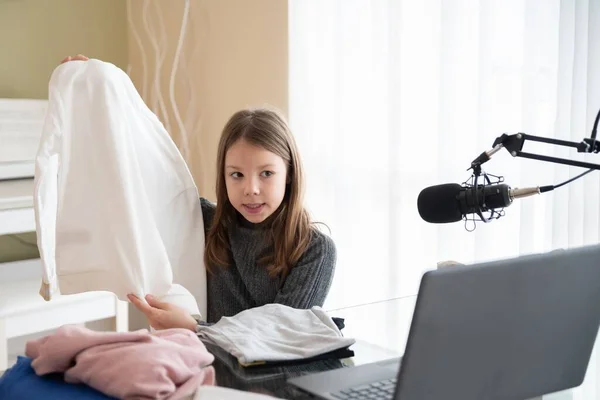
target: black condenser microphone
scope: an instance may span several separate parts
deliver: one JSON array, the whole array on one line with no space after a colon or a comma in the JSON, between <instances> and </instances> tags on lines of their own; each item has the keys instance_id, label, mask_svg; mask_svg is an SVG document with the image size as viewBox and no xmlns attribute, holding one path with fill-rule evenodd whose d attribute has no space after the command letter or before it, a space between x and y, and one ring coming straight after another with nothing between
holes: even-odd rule
<instances>
[{"instance_id":1,"label":"black condenser microphone","mask_svg":"<svg viewBox=\"0 0 600 400\"><path fill-rule=\"evenodd\" d=\"M478 214L492 210L508 207L515 199L541 193L554 189L550 186L525 188L521 189L511 189L507 184L480 185L476 188L463 186L453 183L451 184L443 184L429 187L422 190L418 197L418 211L423 220L430 223L448 223L460 221L468 214Z\"/></svg>"}]
</instances>

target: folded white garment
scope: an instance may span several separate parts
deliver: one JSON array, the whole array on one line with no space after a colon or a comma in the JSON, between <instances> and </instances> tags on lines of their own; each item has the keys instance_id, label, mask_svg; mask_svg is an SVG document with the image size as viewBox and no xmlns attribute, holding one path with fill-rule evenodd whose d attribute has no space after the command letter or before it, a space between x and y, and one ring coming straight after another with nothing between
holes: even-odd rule
<instances>
[{"instance_id":1,"label":"folded white garment","mask_svg":"<svg viewBox=\"0 0 600 400\"><path fill-rule=\"evenodd\" d=\"M197 329L199 337L222 348L237 358L238 362L242 365L249 365L267 362L276 362L307 359L348 347L355 343L355 339L344 337L332 318L320 307L314 307L310 309L297 309L279 304L268 304L263 306L245 310L231 317L223 317L216 324L204 326L200 325Z\"/></svg>"},{"instance_id":2,"label":"folded white garment","mask_svg":"<svg viewBox=\"0 0 600 400\"><path fill-rule=\"evenodd\" d=\"M38 244L43 268L41 295L47 300L59 293L64 295L90 291L110 291L124 301L129 292L142 298L147 294L184 307L194 315L206 315L206 273L203 262L204 236L202 213L196 186L181 154L160 121L145 104L127 74L112 64L93 59L88 61L71 61L58 66L52 74L49 85L49 103L36 160L34 187L34 205ZM191 287L191 292L181 286L182 282Z\"/></svg>"}]
</instances>

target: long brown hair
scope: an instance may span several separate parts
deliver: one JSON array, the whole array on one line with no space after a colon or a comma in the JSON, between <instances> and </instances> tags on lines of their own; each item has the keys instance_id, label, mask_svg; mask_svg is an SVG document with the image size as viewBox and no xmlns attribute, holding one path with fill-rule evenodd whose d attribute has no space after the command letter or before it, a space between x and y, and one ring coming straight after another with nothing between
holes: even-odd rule
<instances>
[{"instance_id":1,"label":"long brown hair","mask_svg":"<svg viewBox=\"0 0 600 400\"><path fill-rule=\"evenodd\" d=\"M262 108L237 111L225 125L218 145L216 190L217 198L215 214L206 238L205 264L209 271L217 266L225 267L230 265L228 231L237 218L237 212L230 202L227 193L225 178L225 157L230 147L239 140L243 139L249 143L260 147L281 157L287 165L287 182L284 198L281 205L269 218L271 222L269 233L273 244L271 253L257 261L267 268L271 276L286 277L290 270L298 261L309 245L313 232L312 224L308 213L303 205L304 185L304 173L297 145L293 136L284 118L274 110Z\"/></svg>"}]
</instances>

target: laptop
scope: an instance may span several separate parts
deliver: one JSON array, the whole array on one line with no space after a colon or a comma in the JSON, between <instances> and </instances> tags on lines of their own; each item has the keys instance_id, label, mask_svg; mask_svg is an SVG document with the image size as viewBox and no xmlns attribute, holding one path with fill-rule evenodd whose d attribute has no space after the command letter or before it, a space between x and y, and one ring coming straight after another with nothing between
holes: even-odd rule
<instances>
[{"instance_id":1,"label":"laptop","mask_svg":"<svg viewBox=\"0 0 600 400\"><path fill-rule=\"evenodd\" d=\"M288 383L315 398L330 399L458 400L523 400L576 387L583 383L600 324L600 246L595 245L464 266L456 266L426 272L422 278L405 351L403 358L312 374L289 379Z\"/></svg>"}]
</instances>

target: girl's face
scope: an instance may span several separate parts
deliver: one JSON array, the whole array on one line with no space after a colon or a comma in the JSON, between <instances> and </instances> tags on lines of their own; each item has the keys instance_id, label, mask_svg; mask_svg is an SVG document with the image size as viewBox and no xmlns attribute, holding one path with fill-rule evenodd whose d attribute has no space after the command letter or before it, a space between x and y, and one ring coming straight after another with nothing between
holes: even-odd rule
<instances>
[{"instance_id":1,"label":"girl's face","mask_svg":"<svg viewBox=\"0 0 600 400\"><path fill-rule=\"evenodd\" d=\"M228 150L225 157L225 179L228 198L233 207L248 221L254 223L261 223L276 211L283 201L286 189L287 175L287 167L285 161L279 156L262 148L251 144L242 139L234 143Z\"/></svg>"}]
</instances>

